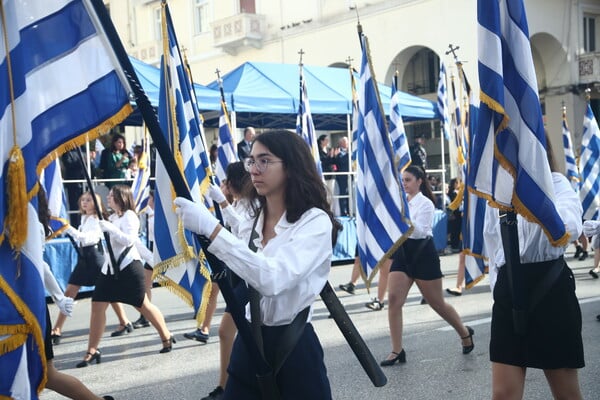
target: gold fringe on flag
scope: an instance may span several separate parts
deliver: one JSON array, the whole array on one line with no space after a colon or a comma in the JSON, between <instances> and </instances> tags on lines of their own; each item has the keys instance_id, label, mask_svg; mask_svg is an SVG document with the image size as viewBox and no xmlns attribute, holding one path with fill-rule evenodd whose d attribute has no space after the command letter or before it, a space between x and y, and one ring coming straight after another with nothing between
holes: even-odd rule
<instances>
[{"instance_id":1,"label":"gold fringe on flag","mask_svg":"<svg viewBox=\"0 0 600 400\"><path fill-rule=\"evenodd\" d=\"M28 196L26 187L25 166L23 155L21 149L16 145L9 151L9 160L7 174L7 193L8 207L5 224L5 228L7 228L9 233L9 242L11 246L16 252L17 256L20 252L24 244L27 237L28 208Z\"/></svg>"}]
</instances>

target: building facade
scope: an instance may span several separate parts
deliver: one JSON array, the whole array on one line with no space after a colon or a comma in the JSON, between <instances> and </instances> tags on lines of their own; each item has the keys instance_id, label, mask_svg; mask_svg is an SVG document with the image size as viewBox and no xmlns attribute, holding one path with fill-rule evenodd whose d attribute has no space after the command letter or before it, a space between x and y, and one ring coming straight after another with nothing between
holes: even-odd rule
<instances>
[{"instance_id":1,"label":"building facade","mask_svg":"<svg viewBox=\"0 0 600 400\"><path fill-rule=\"evenodd\" d=\"M444 62L449 76L456 75L455 59L448 52L450 44L460 47L455 53L472 85L477 91L477 29L476 0L246 0L169 0L169 5L180 45L185 47L196 83L206 84L216 79L215 69L225 73L247 61L256 61L298 64L300 50L304 51L303 62L310 65L347 67L349 61L357 67L361 53L357 32L358 20L369 39L374 69L378 81L389 85L395 72L399 73L399 86L401 90L435 101L440 61ZM575 148L580 145L586 98L585 89L590 88L591 103L597 117L600 112L600 0L525 0L533 54L542 106L547 127L557 155L557 161L562 162L561 109L565 106ZM160 20L161 0L114 0L106 2L115 25L129 54L148 63L158 65L162 51ZM424 132L429 138L427 148L433 159L434 168L441 163L439 123L428 121L407 126L408 136Z\"/></svg>"}]
</instances>

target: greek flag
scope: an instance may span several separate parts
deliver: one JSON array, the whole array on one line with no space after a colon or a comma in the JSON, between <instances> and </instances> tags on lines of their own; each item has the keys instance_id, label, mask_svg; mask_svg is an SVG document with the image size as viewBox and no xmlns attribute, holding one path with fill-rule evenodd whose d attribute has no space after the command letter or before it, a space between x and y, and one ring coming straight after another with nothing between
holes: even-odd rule
<instances>
[{"instance_id":1,"label":"greek flag","mask_svg":"<svg viewBox=\"0 0 600 400\"><path fill-rule=\"evenodd\" d=\"M582 179L580 190L580 196L584 212L583 219L597 219L598 207L600 207L600 199L599 195L600 191L600 130L589 103L588 104L584 117L582 141L582 145L580 159L580 168Z\"/></svg>"},{"instance_id":2,"label":"greek flag","mask_svg":"<svg viewBox=\"0 0 600 400\"><path fill-rule=\"evenodd\" d=\"M165 52L162 59L159 104L158 111L160 124L163 131L189 187L193 201L203 201L203 193L208 185L210 167L202 134L202 123L197 110L190 79L183 64L167 5L162 2L162 19L164 46ZM193 307L198 321L203 321L208 297L211 285L208 265L197 257L199 249L190 232L184 230L174 211L173 204L175 194L161 158L157 156L156 171L155 214L155 225L162 229L155 229L155 258L157 262L154 268L154 276L160 284L165 286Z\"/></svg>"},{"instance_id":3,"label":"greek flag","mask_svg":"<svg viewBox=\"0 0 600 400\"><path fill-rule=\"evenodd\" d=\"M579 191L579 187L580 177L575 158L573 151L572 140L570 130L569 130L566 118L566 110L563 106L562 119L562 133L563 145L565 157L565 164L566 176L577 193Z\"/></svg>"},{"instance_id":4,"label":"greek flag","mask_svg":"<svg viewBox=\"0 0 600 400\"><path fill-rule=\"evenodd\" d=\"M150 184L149 186L151 172L150 147L148 133L146 129L144 136L141 146L142 146L142 151L138 160L138 171L132 184L132 191L135 203L135 210L138 215L142 213L147 208L150 192Z\"/></svg>"},{"instance_id":5,"label":"greek flag","mask_svg":"<svg viewBox=\"0 0 600 400\"><path fill-rule=\"evenodd\" d=\"M52 230L51 239L59 235L66 229L69 224L69 220L67 210L67 204L59 161L58 159L50 163L43 171L40 177L40 182L46 194L50 216L50 229Z\"/></svg>"},{"instance_id":6,"label":"greek flag","mask_svg":"<svg viewBox=\"0 0 600 400\"><path fill-rule=\"evenodd\" d=\"M314 158L318 173L322 178L322 169L317 141L315 133L315 129L310 109L310 106L307 91L306 82L303 75L302 64L300 67L300 98L297 118L296 123L296 131L298 135L300 135L309 147Z\"/></svg>"},{"instance_id":7,"label":"greek flag","mask_svg":"<svg viewBox=\"0 0 600 400\"><path fill-rule=\"evenodd\" d=\"M0 240L0 331L0 398L37 399L45 384L46 367L43 340L46 323L44 290L41 276L43 267L42 252L43 241L37 216L37 182L42 170L68 149L93 140L124 119L131 111L128 95L129 89L121 71L116 66L113 53L87 0L31 0L26 2L0 1L0 123L0 226L4 227Z\"/></svg>"},{"instance_id":8,"label":"greek flag","mask_svg":"<svg viewBox=\"0 0 600 400\"><path fill-rule=\"evenodd\" d=\"M221 111L219 119L218 153L215 172L218 182L223 182L226 178L226 174L227 166L231 163L238 161L237 153L231 133L230 124L225 101L223 98L221 104Z\"/></svg>"},{"instance_id":9,"label":"greek flag","mask_svg":"<svg viewBox=\"0 0 600 400\"><path fill-rule=\"evenodd\" d=\"M380 263L384 262L401 244L412 231L412 226L409 219L406 199L402 185L400 185L394 163L394 156L384 114L382 109L376 81L372 73L371 63L368 56L369 52L367 36L362 36L362 57L360 77L358 123L356 128L357 144L357 178L356 182L357 204L357 231L359 256L368 288L378 270Z\"/></svg>"},{"instance_id":10,"label":"greek flag","mask_svg":"<svg viewBox=\"0 0 600 400\"><path fill-rule=\"evenodd\" d=\"M447 95L446 70L445 66L443 62L441 62L440 67L437 96L437 106L439 113L441 117L441 128L445 139L450 141L450 126L448 108Z\"/></svg>"},{"instance_id":11,"label":"greek flag","mask_svg":"<svg viewBox=\"0 0 600 400\"><path fill-rule=\"evenodd\" d=\"M357 157L358 138L357 131L359 114L358 97L358 93L356 87L356 82L353 70L351 66L349 66L350 80L351 84L352 100L352 128L351 155L352 167L354 171L356 169Z\"/></svg>"},{"instance_id":12,"label":"greek flag","mask_svg":"<svg viewBox=\"0 0 600 400\"><path fill-rule=\"evenodd\" d=\"M398 175L399 175L410 165L411 161L410 150L407 139L400 110L400 104L399 92L397 88L397 76L394 76L391 89L392 91L390 103L390 136L395 157L395 164L397 165Z\"/></svg>"},{"instance_id":13,"label":"greek flag","mask_svg":"<svg viewBox=\"0 0 600 400\"><path fill-rule=\"evenodd\" d=\"M451 80L451 85L453 94L454 110L452 118L452 124L454 135L454 141L457 152L456 162L459 168L460 187L457 195L448 208L452 210L457 210L463 203L467 178L467 161L469 158L469 141L468 134L469 125L468 116L469 114L468 109L469 105L465 104L460 100L464 97L471 98L471 91L463 71L461 64L457 61L458 77L458 90L455 84L454 75Z\"/></svg>"},{"instance_id":14,"label":"greek flag","mask_svg":"<svg viewBox=\"0 0 600 400\"><path fill-rule=\"evenodd\" d=\"M486 199L479 197L466 189L468 183L463 181L461 191L463 191L463 211L462 228L463 252L465 255L465 287L470 288L483 280L487 261L483 236L487 203ZM477 133L472 127L477 127L478 115L478 106L479 100L474 92L469 91L470 95L470 102L468 116L468 123L466 127L466 144L472 144ZM466 156L467 158L464 171L464 177L468 178L468 172L471 149L467 148ZM461 75L464 77L464 70Z\"/></svg>"},{"instance_id":15,"label":"greek flag","mask_svg":"<svg viewBox=\"0 0 600 400\"><path fill-rule=\"evenodd\" d=\"M566 245L570 239L563 223L554 206L554 198L551 174L546 155L544 129L536 79L531 50L524 6L522 1L490 0L478 0L479 76L481 89L479 119L479 128L473 148L470 173L472 186L479 194L489 199L495 207L513 208L525 218L540 225L554 246Z\"/></svg>"}]
</instances>

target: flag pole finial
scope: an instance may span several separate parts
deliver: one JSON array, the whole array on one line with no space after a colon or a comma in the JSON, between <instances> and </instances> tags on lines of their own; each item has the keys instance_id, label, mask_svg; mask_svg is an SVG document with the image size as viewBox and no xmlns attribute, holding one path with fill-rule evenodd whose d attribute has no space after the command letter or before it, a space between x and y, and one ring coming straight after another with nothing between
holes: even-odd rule
<instances>
[{"instance_id":1,"label":"flag pole finial","mask_svg":"<svg viewBox=\"0 0 600 400\"><path fill-rule=\"evenodd\" d=\"M455 62L459 62L458 59L458 55L457 57L456 51L460 49L460 46L454 46L451 44L448 45L449 49L449 50L444 53L447 55L452 54L455 61Z\"/></svg>"},{"instance_id":2,"label":"flag pole finial","mask_svg":"<svg viewBox=\"0 0 600 400\"><path fill-rule=\"evenodd\" d=\"M305 53L302 48L298 51L299 56L300 54L299 66L302 66L303 64L303 56Z\"/></svg>"}]
</instances>

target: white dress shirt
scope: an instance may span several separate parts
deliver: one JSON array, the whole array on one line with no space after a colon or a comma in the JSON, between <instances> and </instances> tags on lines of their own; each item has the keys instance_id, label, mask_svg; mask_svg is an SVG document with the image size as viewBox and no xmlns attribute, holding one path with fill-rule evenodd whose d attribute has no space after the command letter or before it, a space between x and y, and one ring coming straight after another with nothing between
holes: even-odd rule
<instances>
[{"instance_id":1,"label":"white dress shirt","mask_svg":"<svg viewBox=\"0 0 600 400\"><path fill-rule=\"evenodd\" d=\"M132 246L131 248L120 264L120 270L122 270L135 260L143 260L135 246L136 241L139 241L138 234L140 226L139 219L133 210L128 210L119 217L116 213L111 215L108 220L115 225L119 232L110 234L110 241L116 261L118 260L125 247ZM101 270L104 275L108 274L108 269L109 257L108 252L105 252L105 262Z\"/></svg>"},{"instance_id":2,"label":"white dress shirt","mask_svg":"<svg viewBox=\"0 0 600 400\"><path fill-rule=\"evenodd\" d=\"M410 219L413 225L414 229L409 238L414 239L422 239L433 236L432 232L433 216L434 218L435 207L431 200L419 192L412 199L408 201L408 204Z\"/></svg>"},{"instance_id":3,"label":"white dress shirt","mask_svg":"<svg viewBox=\"0 0 600 400\"><path fill-rule=\"evenodd\" d=\"M521 215L517 215L520 260L522 264L554 260L563 255L566 246L556 247L551 245L546 235L538 224L527 221ZM582 230L582 208L580 199L567 180L562 174L553 172L552 176L555 199L555 206L571 238L578 238ZM492 289L495 284L495 279L499 268L505 264L505 259L501 235L498 209L487 206L484 227L484 237L487 253L489 258L490 282Z\"/></svg>"},{"instance_id":4,"label":"white dress shirt","mask_svg":"<svg viewBox=\"0 0 600 400\"><path fill-rule=\"evenodd\" d=\"M274 229L277 235L262 247L263 213L260 214L256 226L258 237L254 242L258 250L255 254L247 247L254 223L254 219L248 219L241 222L238 230L241 240L223 228L207 249L223 261L226 265L262 295L260 306L262 321L267 326L277 326L291 323L297 314L306 307L312 305L316 297L320 293L328 279L332 254L331 234L332 226L329 216L321 209L313 208L304 213L296 223L288 223L285 212ZM249 304L245 315L250 319Z\"/></svg>"},{"instance_id":5,"label":"white dress shirt","mask_svg":"<svg viewBox=\"0 0 600 400\"><path fill-rule=\"evenodd\" d=\"M103 233L100 227L98 218L94 215L83 215L81 219L81 223L77 231L73 228L68 229L66 233L70 235L83 247L92 246L97 244L103 237Z\"/></svg>"}]
</instances>

